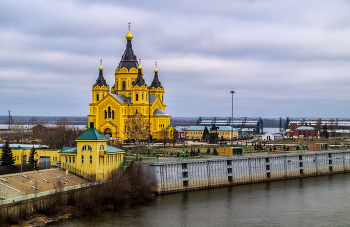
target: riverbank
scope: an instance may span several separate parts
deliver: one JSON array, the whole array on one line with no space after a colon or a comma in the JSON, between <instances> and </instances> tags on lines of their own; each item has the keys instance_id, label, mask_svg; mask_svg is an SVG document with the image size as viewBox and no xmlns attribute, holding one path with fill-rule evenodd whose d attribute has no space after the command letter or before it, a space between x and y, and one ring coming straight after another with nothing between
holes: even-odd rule
<instances>
[{"instance_id":1,"label":"riverbank","mask_svg":"<svg viewBox=\"0 0 350 227\"><path fill-rule=\"evenodd\" d=\"M40 200L34 199L29 209L35 209L34 214L30 214L26 215L27 207L23 211L21 203L7 209L7 216L0 222L10 226L41 226L48 222L70 218L74 218L126 208L131 206L148 202L154 200L156 190L154 182L150 181L143 170L140 163L135 162L125 171L113 172L106 181L101 182L81 190L76 190L68 193L58 191L54 194L49 195L45 198L40 198ZM17 219L10 216L17 217L15 212L22 212ZM12 206L11 204L6 206Z\"/></svg>"}]
</instances>

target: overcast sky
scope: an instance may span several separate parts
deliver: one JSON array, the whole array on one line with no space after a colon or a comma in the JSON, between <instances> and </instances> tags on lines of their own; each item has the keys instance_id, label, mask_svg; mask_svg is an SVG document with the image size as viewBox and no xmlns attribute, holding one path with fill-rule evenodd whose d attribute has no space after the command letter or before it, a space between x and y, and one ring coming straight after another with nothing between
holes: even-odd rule
<instances>
[{"instance_id":1,"label":"overcast sky","mask_svg":"<svg viewBox=\"0 0 350 227\"><path fill-rule=\"evenodd\" d=\"M234 116L272 117L350 117L350 0L295 0L291 1L271 0L190 0L112 1L20 0L12 1L0 0L0 115L7 115L9 110L15 115L60 116L85 116L89 114L89 104L91 100L91 88L98 76L99 60L103 58L104 76L111 88L114 83L114 72L126 47L127 22L131 22L132 43L136 56L141 59L146 83L150 84L153 78L154 62L158 62L159 78L165 88L165 99L168 113L174 117L231 116L231 90L235 90L234 103Z\"/></svg>"}]
</instances>

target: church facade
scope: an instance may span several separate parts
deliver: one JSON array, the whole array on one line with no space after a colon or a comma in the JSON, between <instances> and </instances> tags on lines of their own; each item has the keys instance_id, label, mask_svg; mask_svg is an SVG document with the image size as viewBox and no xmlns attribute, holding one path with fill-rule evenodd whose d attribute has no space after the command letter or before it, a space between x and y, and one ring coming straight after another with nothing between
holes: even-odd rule
<instances>
[{"instance_id":1,"label":"church facade","mask_svg":"<svg viewBox=\"0 0 350 227\"><path fill-rule=\"evenodd\" d=\"M99 69L99 74L95 84L92 87L92 101L90 104L90 113L88 116L88 128L94 127L103 134L108 134L112 137L122 141L129 139L127 135L127 129L128 119L136 114L144 115L145 119L150 119L150 132L153 138L158 138L159 133L167 129L168 135L173 135L172 128L170 125L170 116L166 112L166 107L164 99L165 90L159 79L157 65L154 71L154 77L150 86L147 85L143 77L144 76L142 67L135 54L132 48L132 42L133 37L130 32L130 25L129 30L126 36L127 43L125 51L118 66L116 67L114 76L114 85L110 88L104 77L102 63Z\"/></svg>"}]
</instances>

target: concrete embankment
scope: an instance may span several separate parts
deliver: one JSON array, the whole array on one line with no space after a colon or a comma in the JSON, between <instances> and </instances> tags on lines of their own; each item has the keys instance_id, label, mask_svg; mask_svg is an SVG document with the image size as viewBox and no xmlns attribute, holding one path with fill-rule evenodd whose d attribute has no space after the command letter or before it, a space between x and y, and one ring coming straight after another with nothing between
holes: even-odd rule
<instances>
[{"instance_id":1,"label":"concrete embankment","mask_svg":"<svg viewBox=\"0 0 350 227\"><path fill-rule=\"evenodd\" d=\"M159 194L191 190L233 185L253 183L267 181L281 180L330 174L339 173L350 172L350 151L338 151L336 152L302 153L279 155L273 155L249 157L224 157L220 159L208 159L188 160L169 162L143 163L143 167L148 173L151 179L157 182Z\"/></svg>"}]
</instances>

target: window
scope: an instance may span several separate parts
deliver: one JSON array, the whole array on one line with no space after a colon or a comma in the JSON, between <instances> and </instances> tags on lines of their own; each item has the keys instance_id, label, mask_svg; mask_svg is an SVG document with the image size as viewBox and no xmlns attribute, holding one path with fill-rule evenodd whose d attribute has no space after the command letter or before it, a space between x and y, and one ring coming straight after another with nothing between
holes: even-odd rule
<instances>
[{"instance_id":1,"label":"window","mask_svg":"<svg viewBox=\"0 0 350 227\"><path fill-rule=\"evenodd\" d=\"M85 144L82 148L82 151L86 151L86 146Z\"/></svg>"},{"instance_id":2,"label":"window","mask_svg":"<svg viewBox=\"0 0 350 227\"><path fill-rule=\"evenodd\" d=\"M102 145L100 145L100 151L104 151L104 146Z\"/></svg>"},{"instance_id":3,"label":"window","mask_svg":"<svg viewBox=\"0 0 350 227\"><path fill-rule=\"evenodd\" d=\"M96 101L99 101L99 94L97 94L96 97Z\"/></svg>"},{"instance_id":4,"label":"window","mask_svg":"<svg viewBox=\"0 0 350 227\"><path fill-rule=\"evenodd\" d=\"M69 163L71 163L71 157L69 157Z\"/></svg>"},{"instance_id":5,"label":"window","mask_svg":"<svg viewBox=\"0 0 350 227\"><path fill-rule=\"evenodd\" d=\"M88 151L92 151L92 148L89 144L88 147Z\"/></svg>"},{"instance_id":6,"label":"window","mask_svg":"<svg viewBox=\"0 0 350 227\"><path fill-rule=\"evenodd\" d=\"M114 110L112 110L112 119L114 119Z\"/></svg>"},{"instance_id":7,"label":"window","mask_svg":"<svg viewBox=\"0 0 350 227\"><path fill-rule=\"evenodd\" d=\"M138 101L138 94L136 94L136 101Z\"/></svg>"},{"instance_id":8,"label":"window","mask_svg":"<svg viewBox=\"0 0 350 227\"><path fill-rule=\"evenodd\" d=\"M126 133L126 126L125 124L124 130Z\"/></svg>"},{"instance_id":9,"label":"window","mask_svg":"<svg viewBox=\"0 0 350 227\"><path fill-rule=\"evenodd\" d=\"M84 155L82 155L82 165L84 162Z\"/></svg>"},{"instance_id":10,"label":"window","mask_svg":"<svg viewBox=\"0 0 350 227\"><path fill-rule=\"evenodd\" d=\"M125 90L125 81L123 81L122 86L122 90Z\"/></svg>"},{"instance_id":11,"label":"window","mask_svg":"<svg viewBox=\"0 0 350 227\"><path fill-rule=\"evenodd\" d=\"M65 158L66 164L68 162L68 158L66 156Z\"/></svg>"},{"instance_id":12,"label":"window","mask_svg":"<svg viewBox=\"0 0 350 227\"><path fill-rule=\"evenodd\" d=\"M105 119L107 119L107 112L108 111L104 110L105 115Z\"/></svg>"},{"instance_id":13,"label":"window","mask_svg":"<svg viewBox=\"0 0 350 227\"><path fill-rule=\"evenodd\" d=\"M125 110L125 115L126 113L126 108Z\"/></svg>"},{"instance_id":14,"label":"window","mask_svg":"<svg viewBox=\"0 0 350 227\"><path fill-rule=\"evenodd\" d=\"M109 105L108 110L108 118L111 118L111 107Z\"/></svg>"},{"instance_id":15,"label":"window","mask_svg":"<svg viewBox=\"0 0 350 227\"><path fill-rule=\"evenodd\" d=\"M92 156L90 156L90 164L92 164Z\"/></svg>"},{"instance_id":16,"label":"window","mask_svg":"<svg viewBox=\"0 0 350 227\"><path fill-rule=\"evenodd\" d=\"M142 101L144 97L144 96L142 93Z\"/></svg>"},{"instance_id":17,"label":"window","mask_svg":"<svg viewBox=\"0 0 350 227\"><path fill-rule=\"evenodd\" d=\"M138 112L136 108L135 113L136 115Z\"/></svg>"},{"instance_id":18,"label":"window","mask_svg":"<svg viewBox=\"0 0 350 227\"><path fill-rule=\"evenodd\" d=\"M75 163L75 157L73 157L73 163Z\"/></svg>"}]
</instances>

